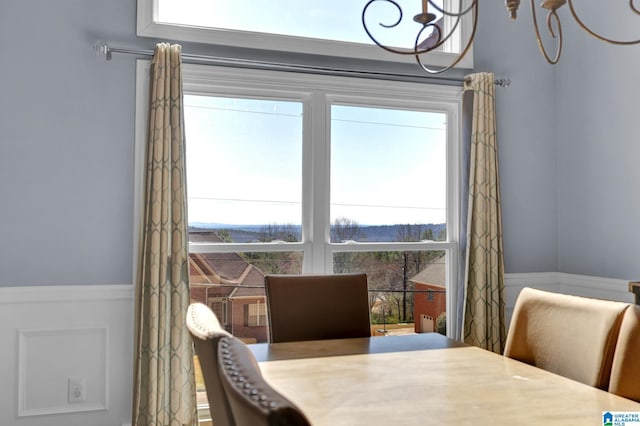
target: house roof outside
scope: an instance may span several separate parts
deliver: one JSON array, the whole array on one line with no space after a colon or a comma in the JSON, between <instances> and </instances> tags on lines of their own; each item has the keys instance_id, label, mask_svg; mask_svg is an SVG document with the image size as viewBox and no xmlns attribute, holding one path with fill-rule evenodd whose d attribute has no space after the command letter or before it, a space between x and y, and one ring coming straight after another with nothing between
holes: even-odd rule
<instances>
[{"instance_id":1,"label":"house roof outside","mask_svg":"<svg viewBox=\"0 0 640 426\"><path fill-rule=\"evenodd\" d=\"M444 288L446 288L446 270L445 255L444 255L437 258L416 275L409 280L417 284L425 284L437 286Z\"/></svg>"},{"instance_id":2,"label":"house roof outside","mask_svg":"<svg viewBox=\"0 0 640 426\"><path fill-rule=\"evenodd\" d=\"M231 299L239 297L264 296L264 274L257 268L246 261L236 253L191 253L189 257L190 261L190 279L192 284L204 286L216 286ZM207 230L202 231L190 229L189 236L191 242L222 242L214 232Z\"/></svg>"}]
</instances>

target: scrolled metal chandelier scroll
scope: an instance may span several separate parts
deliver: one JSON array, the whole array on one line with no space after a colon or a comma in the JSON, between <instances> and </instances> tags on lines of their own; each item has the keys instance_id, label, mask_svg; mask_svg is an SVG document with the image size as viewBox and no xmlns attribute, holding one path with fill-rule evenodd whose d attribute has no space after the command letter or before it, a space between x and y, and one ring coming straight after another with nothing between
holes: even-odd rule
<instances>
[{"instance_id":1,"label":"scrolled metal chandelier scroll","mask_svg":"<svg viewBox=\"0 0 640 426\"><path fill-rule=\"evenodd\" d=\"M373 4L380 3L391 5L397 14L396 19L389 22L376 22L379 26L386 30L393 30L402 22L404 15L402 8L396 0L369 0L364 7L362 13L362 22L364 29L372 41L384 50L401 55L413 55L422 69L430 74L438 74L449 70L457 65L465 56L472 46L476 33L478 18L478 0L446 0L438 2L434 0L422 0L422 11L412 17L420 26L411 47L393 47L381 43L367 23L367 17ZM640 44L640 39L632 40L618 40L604 36L590 28L577 13L572 0L543 0L537 7L534 0L530 0L535 36L541 53L550 64L555 64L559 61L562 51L563 40L561 20L557 12L563 5L568 4L571 15L579 26L590 35L602 41L617 45L629 45ZM422 60L422 56L443 46L456 32L461 26L462 19L471 19L472 25L470 33L460 51L449 64L439 68L428 67ZM546 29L551 39L555 41L555 47L549 49L543 41L538 21L538 7L546 10ZM504 0L511 20L516 19L521 0ZM640 9L636 4L639 0L629 0L629 10L636 15L640 15ZM438 12L440 19L429 10Z\"/></svg>"}]
</instances>

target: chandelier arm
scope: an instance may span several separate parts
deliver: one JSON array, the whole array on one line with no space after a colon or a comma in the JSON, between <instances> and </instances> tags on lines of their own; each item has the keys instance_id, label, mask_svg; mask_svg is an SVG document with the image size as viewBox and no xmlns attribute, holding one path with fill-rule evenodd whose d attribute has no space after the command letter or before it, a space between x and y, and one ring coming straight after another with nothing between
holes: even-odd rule
<instances>
[{"instance_id":1,"label":"chandelier arm","mask_svg":"<svg viewBox=\"0 0 640 426\"><path fill-rule=\"evenodd\" d=\"M568 2L572 16L581 28L592 36L600 40L607 42L611 44L620 45L632 45L640 43L640 39L634 40L616 40L605 37L597 33L592 30L580 19L575 10L573 4L573 0L568 0ZM630 0L629 4L632 11L636 13L636 14L640 14L640 10L634 5L634 0Z\"/></svg>"},{"instance_id":2,"label":"chandelier arm","mask_svg":"<svg viewBox=\"0 0 640 426\"><path fill-rule=\"evenodd\" d=\"M395 48L384 45L375 38L367 26L365 17L368 7L373 3L377 1L384 1L393 4L397 9L400 15L398 20L393 24L388 25L379 23L384 28L389 29L398 25L402 19L402 10L398 3L393 0L369 0L365 6L362 13L362 23L365 31L371 40L379 47L389 52L404 55L420 55L431 51L443 45L453 34L459 25L461 17L457 17L455 22L451 30L446 37L442 38L442 34L440 28L434 24L425 24L418 34L413 49L404 48ZM418 49L419 42L418 41L421 34L428 27L433 27L437 28L438 34L438 42L432 46L424 49ZM474 0L474 6L478 1ZM475 25L474 27L474 34L475 32Z\"/></svg>"},{"instance_id":3,"label":"chandelier arm","mask_svg":"<svg viewBox=\"0 0 640 426\"><path fill-rule=\"evenodd\" d=\"M552 59L548 54L541 38L538 24L536 7L533 0L531 0L532 15L536 39L540 50L547 62L551 64L557 64L560 58L562 50L562 43L563 39L562 32L561 23L555 10L550 10L547 16L547 23L548 29L552 37L557 39L556 48L556 56ZM558 28L557 34L553 29L552 22L552 16Z\"/></svg>"},{"instance_id":4,"label":"chandelier arm","mask_svg":"<svg viewBox=\"0 0 640 426\"><path fill-rule=\"evenodd\" d=\"M397 8L399 15L399 19L393 24L389 25L378 23L383 27L388 29L397 26L401 22L403 15L402 10L398 3L393 0L369 0L363 9L361 18L364 30L372 41L379 47L383 49L392 53L404 55L414 55L416 54L415 50L405 49L396 49L388 47L379 42L373 35L370 31L366 23L365 15L370 5L377 1L384 1L392 4Z\"/></svg>"},{"instance_id":5,"label":"chandelier arm","mask_svg":"<svg viewBox=\"0 0 640 426\"><path fill-rule=\"evenodd\" d=\"M461 17L465 15L471 11L476 5L478 0L473 0L469 6L465 10L455 13L456 12L447 11L443 8L442 8L432 0L428 0L429 4L435 9L444 15L449 16L457 17ZM460 7L457 9L461 9L462 4L462 0L460 0L459 3Z\"/></svg>"},{"instance_id":6,"label":"chandelier arm","mask_svg":"<svg viewBox=\"0 0 640 426\"><path fill-rule=\"evenodd\" d=\"M385 28L392 28L398 26L401 22L403 18L403 11L399 4L396 1L392 0L382 0L392 4L396 7L396 8L398 12L398 18L396 22L392 24L387 25L380 22L379 25ZM365 7L365 9L371 4L378 0L370 0Z\"/></svg>"},{"instance_id":7,"label":"chandelier arm","mask_svg":"<svg viewBox=\"0 0 640 426\"><path fill-rule=\"evenodd\" d=\"M475 36L477 27L478 17L478 12L477 1L474 1L474 7L473 12L474 16L473 25L472 31L468 39L466 46L453 62L446 66L442 68L438 69L430 68L423 64L418 54L415 55L416 61L424 71L430 74L439 74L447 71L451 69L457 65L466 55L470 49L473 43Z\"/></svg>"},{"instance_id":8,"label":"chandelier arm","mask_svg":"<svg viewBox=\"0 0 640 426\"><path fill-rule=\"evenodd\" d=\"M548 33L549 32L553 38L557 38L557 34L554 28L554 23L555 21L558 26L560 25L558 21L559 21L558 16L555 11L553 11L549 13L548 12L546 21ZM560 31L561 33L561 28Z\"/></svg>"}]
</instances>

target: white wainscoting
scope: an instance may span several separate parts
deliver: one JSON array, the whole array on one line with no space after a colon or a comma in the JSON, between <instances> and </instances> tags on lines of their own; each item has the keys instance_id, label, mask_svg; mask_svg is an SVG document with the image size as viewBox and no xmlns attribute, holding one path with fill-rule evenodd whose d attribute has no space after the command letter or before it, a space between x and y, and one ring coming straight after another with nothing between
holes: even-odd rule
<instances>
[{"instance_id":1,"label":"white wainscoting","mask_svg":"<svg viewBox=\"0 0 640 426\"><path fill-rule=\"evenodd\" d=\"M133 361L133 285L87 285L81 286L10 287L0 289L0 391L0 425L33 426L119 426L130 421ZM85 378L85 401L68 402L68 378Z\"/></svg>"},{"instance_id":2,"label":"white wainscoting","mask_svg":"<svg viewBox=\"0 0 640 426\"><path fill-rule=\"evenodd\" d=\"M628 291L628 281L624 280L553 272L546 273L528 273L506 274L505 279L506 317L509 324L516 299L522 288L528 287L560 293L633 303L634 299L633 294Z\"/></svg>"},{"instance_id":3,"label":"white wainscoting","mask_svg":"<svg viewBox=\"0 0 640 426\"><path fill-rule=\"evenodd\" d=\"M10 287L0 288L0 395L0 426L121 426L130 423L133 361L133 285L88 285L84 286ZM628 282L623 280L554 273L507 274L505 283L507 319L510 319L515 301L521 289L527 286L556 292L628 302L633 302L632 294L628 292ZM86 401L82 403L67 403L67 378L77 376L86 378Z\"/></svg>"}]
</instances>

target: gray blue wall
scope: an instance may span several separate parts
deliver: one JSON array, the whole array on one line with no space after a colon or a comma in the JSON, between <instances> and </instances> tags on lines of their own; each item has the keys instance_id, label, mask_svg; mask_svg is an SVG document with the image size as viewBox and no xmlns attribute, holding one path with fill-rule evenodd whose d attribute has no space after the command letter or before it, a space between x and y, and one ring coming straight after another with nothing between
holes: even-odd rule
<instances>
[{"instance_id":1,"label":"gray blue wall","mask_svg":"<svg viewBox=\"0 0 640 426\"><path fill-rule=\"evenodd\" d=\"M32 0L26 1L1 0L0 5L0 286L71 284L131 284L132 269L133 135L134 121L135 65L132 59L107 63L92 54L91 45L98 36L116 40L135 40L135 1Z\"/></svg>"},{"instance_id":2,"label":"gray blue wall","mask_svg":"<svg viewBox=\"0 0 640 426\"><path fill-rule=\"evenodd\" d=\"M518 18L515 22L510 21L503 2L483 1L480 8L478 33L474 51L476 71L493 71L497 76L509 77L513 83L506 89L497 88L497 112L505 261L506 273L558 271L556 133L555 68L547 64L539 54L531 26L531 15L523 3Z\"/></svg>"},{"instance_id":3,"label":"gray blue wall","mask_svg":"<svg viewBox=\"0 0 640 426\"><path fill-rule=\"evenodd\" d=\"M93 54L91 46L98 38L118 45L151 50L155 41L135 37L135 0L38 0L22 1L0 0L0 286L79 284L130 284L132 280L135 57L119 55L109 62ZM506 270L511 273L557 271L626 279L640 277L640 266L635 261L640 243L640 198L636 189L640 172L633 164L640 154L636 125L640 47L614 48L593 41L566 19L566 48L560 66L548 66L537 52L529 11L523 10L517 22L509 22L502 2L482 1L475 53L476 69L512 79L509 89L498 89L498 111ZM228 54L227 48L211 49L185 44L185 52ZM274 58L266 52L244 52L239 54ZM379 66L350 60L346 66Z\"/></svg>"},{"instance_id":4,"label":"gray blue wall","mask_svg":"<svg viewBox=\"0 0 640 426\"><path fill-rule=\"evenodd\" d=\"M573 24L566 26L566 50L562 65L557 72L557 90L556 101L558 113L557 151L558 165L558 225L559 269L564 272L636 280L640 277L640 172L637 162L640 157L640 77L640 46L622 47L611 47L587 36ZM640 18L634 21L624 20L627 14L601 16L603 27L621 36L640 38ZM595 9L599 6L598 2L582 2L581 7ZM625 3L621 2L618 7L625 8Z\"/></svg>"}]
</instances>

